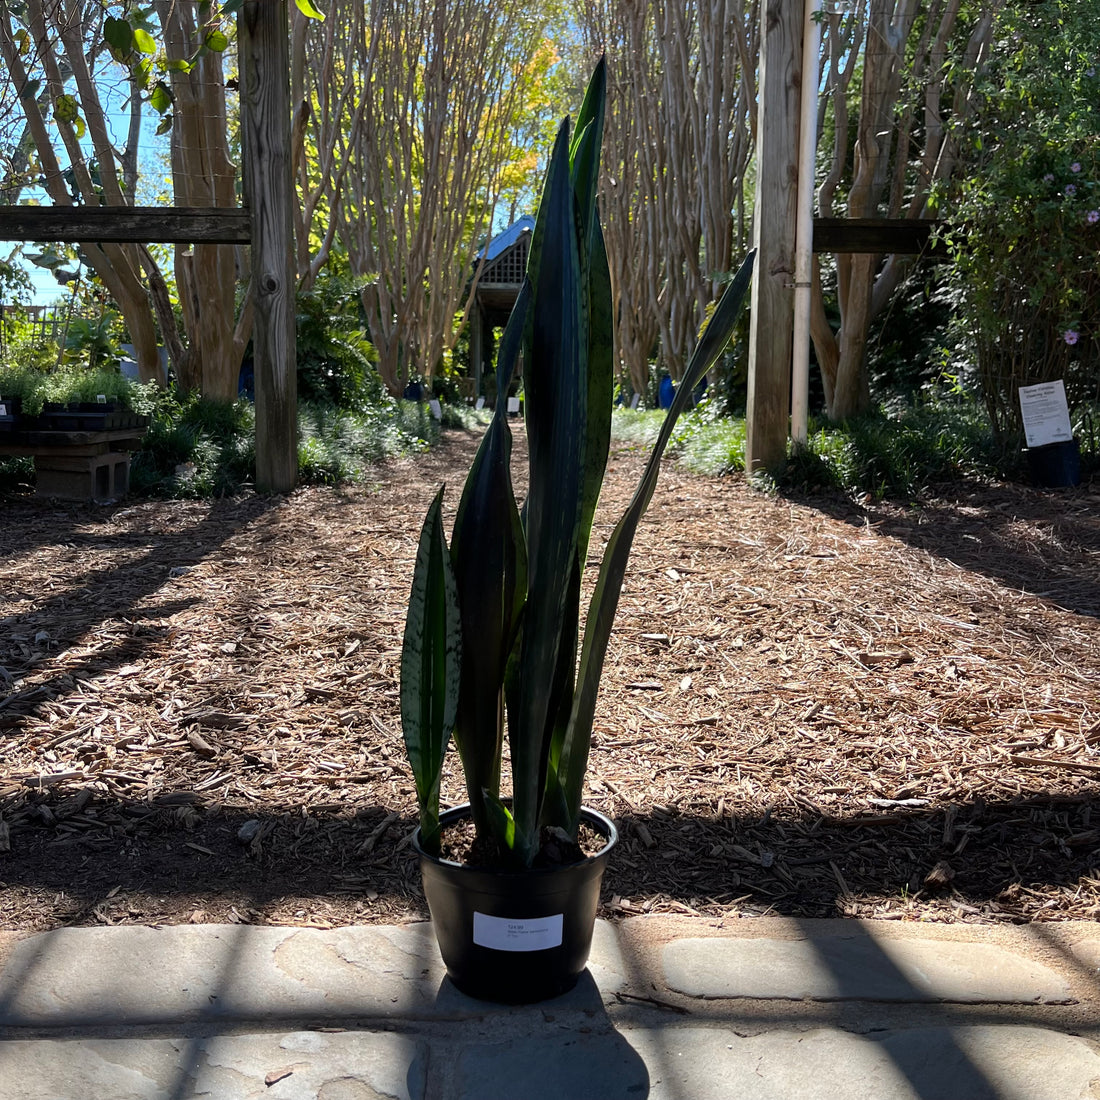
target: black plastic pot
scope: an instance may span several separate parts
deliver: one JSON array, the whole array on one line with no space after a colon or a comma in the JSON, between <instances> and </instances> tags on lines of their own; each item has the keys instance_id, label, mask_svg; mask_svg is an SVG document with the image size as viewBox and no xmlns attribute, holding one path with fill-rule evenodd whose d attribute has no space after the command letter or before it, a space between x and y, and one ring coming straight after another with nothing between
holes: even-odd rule
<instances>
[{"instance_id":1,"label":"black plastic pot","mask_svg":"<svg viewBox=\"0 0 1100 1100\"><path fill-rule=\"evenodd\" d=\"M1027 456L1032 478L1038 486L1049 488L1074 487L1080 484L1081 477L1079 444L1076 438L1027 449Z\"/></svg>"},{"instance_id":2,"label":"black plastic pot","mask_svg":"<svg viewBox=\"0 0 1100 1100\"><path fill-rule=\"evenodd\" d=\"M0 431L11 431L21 415L21 397L15 397L11 398L0 395Z\"/></svg>"},{"instance_id":3,"label":"black plastic pot","mask_svg":"<svg viewBox=\"0 0 1100 1100\"><path fill-rule=\"evenodd\" d=\"M619 838L613 822L595 811L582 809L582 820L608 840L598 853L578 863L516 872L468 867L427 854L421 849L419 828L412 839L419 856L423 885L441 954L452 982L463 992L480 999L509 1004L531 1003L555 997L572 989L586 966L592 939L602 877L611 850ZM442 827L469 816L468 804L441 814Z\"/></svg>"}]
</instances>

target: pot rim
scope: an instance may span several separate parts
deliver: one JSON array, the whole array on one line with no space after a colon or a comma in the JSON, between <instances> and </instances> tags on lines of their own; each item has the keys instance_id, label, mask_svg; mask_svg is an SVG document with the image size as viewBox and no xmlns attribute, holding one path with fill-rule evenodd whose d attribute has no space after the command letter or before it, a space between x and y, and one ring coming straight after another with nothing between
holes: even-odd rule
<instances>
[{"instance_id":1,"label":"pot rim","mask_svg":"<svg viewBox=\"0 0 1100 1100\"><path fill-rule=\"evenodd\" d=\"M447 859L425 852L420 843L420 828L419 823L410 835L411 843L420 858L442 867L461 869L465 871L520 876L559 874L564 869L582 868L606 859L611 849L618 843L619 837L618 829L613 821L601 812L583 805L580 812L581 819L593 825L607 840L601 849L578 862L548 867L536 867L520 870L503 870L490 867L474 866ZM443 811L440 815L441 825L470 816L470 803L467 801Z\"/></svg>"}]
</instances>

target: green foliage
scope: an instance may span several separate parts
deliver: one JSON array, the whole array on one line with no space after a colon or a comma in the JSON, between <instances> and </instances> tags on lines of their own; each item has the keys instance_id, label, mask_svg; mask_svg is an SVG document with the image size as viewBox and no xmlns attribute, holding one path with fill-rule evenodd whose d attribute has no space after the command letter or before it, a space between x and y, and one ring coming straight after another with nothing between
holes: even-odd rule
<instances>
[{"instance_id":1,"label":"green foliage","mask_svg":"<svg viewBox=\"0 0 1100 1100\"><path fill-rule=\"evenodd\" d=\"M135 388L135 410L151 417L150 426L141 451L134 456L131 466L131 491L138 494L179 498L202 498L236 493L253 480L255 465L254 432L254 407L244 399L230 404L210 401L194 394L182 398L175 389L162 390L150 384Z\"/></svg>"},{"instance_id":2,"label":"green foliage","mask_svg":"<svg viewBox=\"0 0 1100 1100\"><path fill-rule=\"evenodd\" d=\"M69 364L55 370L50 369L56 356L51 351L48 364L34 362L21 365L0 366L0 396L21 398L23 415L38 416L45 402L65 404L97 401L100 395L124 408L132 408L135 398L135 385L113 368L90 369Z\"/></svg>"},{"instance_id":3,"label":"green foliage","mask_svg":"<svg viewBox=\"0 0 1100 1100\"><path fill-rule=\"evenodd\" d=\"M982 395L996 430L1009 433L1020 425L1016 387L1064 377L1070 405L1097 399L1100 374L1100 159L1100 24L1090 6L1066 0L1009 0L1001 14L990 64L977 90L977 117L967 127L974 167L949 210L962 304L961 322L978 367Z\"/></svg>"},{"instance_id":4,"label":"green foliage","mask_svg":"<svg viewBox=\"0 0 1100 1100\"><path fill-rule=\"evenodd\" d=\"M417 785L423 843L430 850L437 848L439 774L450 729L437 726L443 704L431 706L431 722L424 717L426 678L451 662L457 648L440 625L459 613L462 657L431 690L441 700L458 688L453 728L478 833L513 867L531 867L540 847L540 826L559 828L575 838L600 675L634 534L653 494L663 452L692 389L728 343L751 275L751 256L731 285L703 335L629 507L609 537L581 636L580 595L592 522L609 449L613 377L611 288L595 197L603 121L605 69L601 61L590 83L571 141L567 121L559 130L538 211L525 280L498 352L498 387L504 388L521 353L529 456L528 496L521 512L516 503L510 472L511 434L504 401L498 404L463 488L451 542L455 598L434 578L442 568L431 564L447 554L436 501L424 529L413 577L402 666L402 726ZM512 798L507 804L500 790L505 729L511 758Z\"/></svg>"},{"instance_id":5,"label":"green foliage","mask_svg":"<svg viewBox=\"0 0 1100 1100\"><path fill-rule=\"evenodd\" d=\"M792 453L776 486L801 490L837 490L872 493L880 497L912 497L929 488L963 479L1023 475L1018 449L995 436L982 406L960 393L921 397L880 406L857 420L839 424L811 421L807 450ZM704 404L682 418L670 444L680 463L697 474L714 476L744 469L745 420L718 416L715 405ZM620 443L638 447L652 444L662 418L662 413L621 410L613 418L613 438ZM1092 419L1082 414L1075 426L1085 442L1086 467L1090 459Z\"/></svg>"},{"instance_id":6,"label":"green foliage","mask_svg":"<svg viewBox=\"0 0 1100 1100\"><path fill-rule=\"evenodd\" d=\"M408 404L387 398L374 406L354 413L323 405L302 405L299 410L299 478L306 483L335 484L358 481L364 477L367 467L399 454L424 449L439 436L431 418L404 407Z\"/></svg>"},{"instance_id":7,"label":"green foliage","mask_svg":"<svg viewBox=\"0 0 1100 1100\"><path fill-rule=\"evenodd\" d=\"M85 362L94 369L106 364L117 365L122 355L115 338L119 330L119 314L105 309L98 318L75 317L70 320L65 337L65 360L70 363Z\"/></svg>"},{"instance_id":8,"label":"green foliage","mask_svg":"<svg viewBox=\"0 0 1100 1100\"><path fill-rule=\"evenodd\" d=\"M377 355L360 321L358 289L354 282L341 276L332 275L321 278L313 291L298 294L296 320L298 393L301 401L307 404L327 404L343 410L362 410L384 399L385 389L375 369Z\"/></svg>"},{"instance_id":9,"label":"green foliage","mask_svg":"<svg viewBox=\"0 0 1100 1100\"><path fill-rule=\"evenodd\" d=\"M1018 451L998 442L982 409L971 400L927 399L890 410L882 407L846 424L811 424L808 451L792 454L780 483L795 488L828 488L871 493L878 497L910 498L932 487L968 478L998 476L1020 472Z\"/></svg>"},{"instance_id":10,"label":"green foliage","mask_svg":"<svg viewBox=\"0 0 1100 1100\"><path fill-rule=\"evenodd\" d=\"M176 389L160 390L153 384L133 388L135 410L151 417L150 429L132 463L131 488L134 493L196 499L245 491L255 479L255 411L251 402L217 403L193 394L181 398ZM362 480L369 465L402 453L422 449L438 437L438 426L426 414L402 407L409 404L385 398L354 413L327 405L302 405L299 409L299 479L304 483L337 484Z\"/></svg>"}]
</instances>

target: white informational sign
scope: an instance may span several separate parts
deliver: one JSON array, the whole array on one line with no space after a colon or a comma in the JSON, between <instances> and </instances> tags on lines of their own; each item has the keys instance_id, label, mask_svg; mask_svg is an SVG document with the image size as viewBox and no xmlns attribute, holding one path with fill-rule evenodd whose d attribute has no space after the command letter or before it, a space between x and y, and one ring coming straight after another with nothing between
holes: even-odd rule
<instances>
[{"instance_id":1,"label":"white informational sign","mask_svg":"<svg viewBox=\"0 0 1100 1100\"><path fill-rule=\"evenodd\" d=\"M1063 379L1052 382L1018 388L1027 446L1037 447L1059 442L1070 441L1073 437Z\"/></svg>"},{"instance_id":2,"label":"white informational sign","mask_svg":"<svg viewBox=\"0 0 1100 1100\"><path fill-rule=\"evenodd\" d=\"M438 421L441 421L442 415L441 402L437 399L432 399L428 402L432 417Z\"/></svg>"},{"instance_id":3,"label":"white informational sign","mask_svg":"<svg viewBox=\"0 0 1100 1100\"><path fill-rule=\"evenodd\" d=\"M518 414L520 410L520 399L517 397L508 397L507 412L510 414Z\"/></svg>"},{"instance_id":4,"label":"white informational sign","mask_svg":"<svg viewBox=\"0 0 1100 1100\"><path fill-rule=\"evenodd\" d=\"M475 407L478 411L484 409L486 404L486 400L484 396L479 396L476 402Z\"/></svg>"},{"instance_id":5,"label":"white informational sign","mask_svg":"<svg viewBox=\"0 0 1100 1100\"><path fill-rule=\"evenodd\" d=\"M0 416L8 416L8 406L4 403L0 403Z\"/></svg>"},{"instance_id":6,"label":"white informational sign","mask_svg":"<svg viewBox=\"0 0 1100 1100\"><path fill-rule=\"evenodd\" d=\"M636 410L639 408L641 400L641 395L637 393L633 395L631 400L630 407L632 410Z\"/></svg>"},{"instance_id":7,"label":"white informational sign","mask_svg":"<svg viewBox=\"0 0 1100 1100\"><path fill-rule=\"evenodd\" d=\"M495 917L474 911L473 940L475 944L495 950L519 952L538 951L560 946L563 938L563 914L541 918L521 920Z\"/></svg>"}]
</instances>

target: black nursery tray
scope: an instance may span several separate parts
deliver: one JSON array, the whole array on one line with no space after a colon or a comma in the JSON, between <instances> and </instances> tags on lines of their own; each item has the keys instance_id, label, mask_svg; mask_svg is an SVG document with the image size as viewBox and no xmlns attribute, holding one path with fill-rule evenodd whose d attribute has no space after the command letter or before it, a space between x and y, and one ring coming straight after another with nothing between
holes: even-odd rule
<instances>
[{"instance_id":1,"label":"black nursery tray","mask_svg":"<svg viewBox=\"0 0 1100 1100\"><path fill-rule=\"evenodd\" d=\"M86 403L64 406L45 404L41 414L34 422L22 421L21 426L24 430L41 431L110 431L123 429L148 427L149 419L113 405Z\"/></svg>"}]
</instances>

